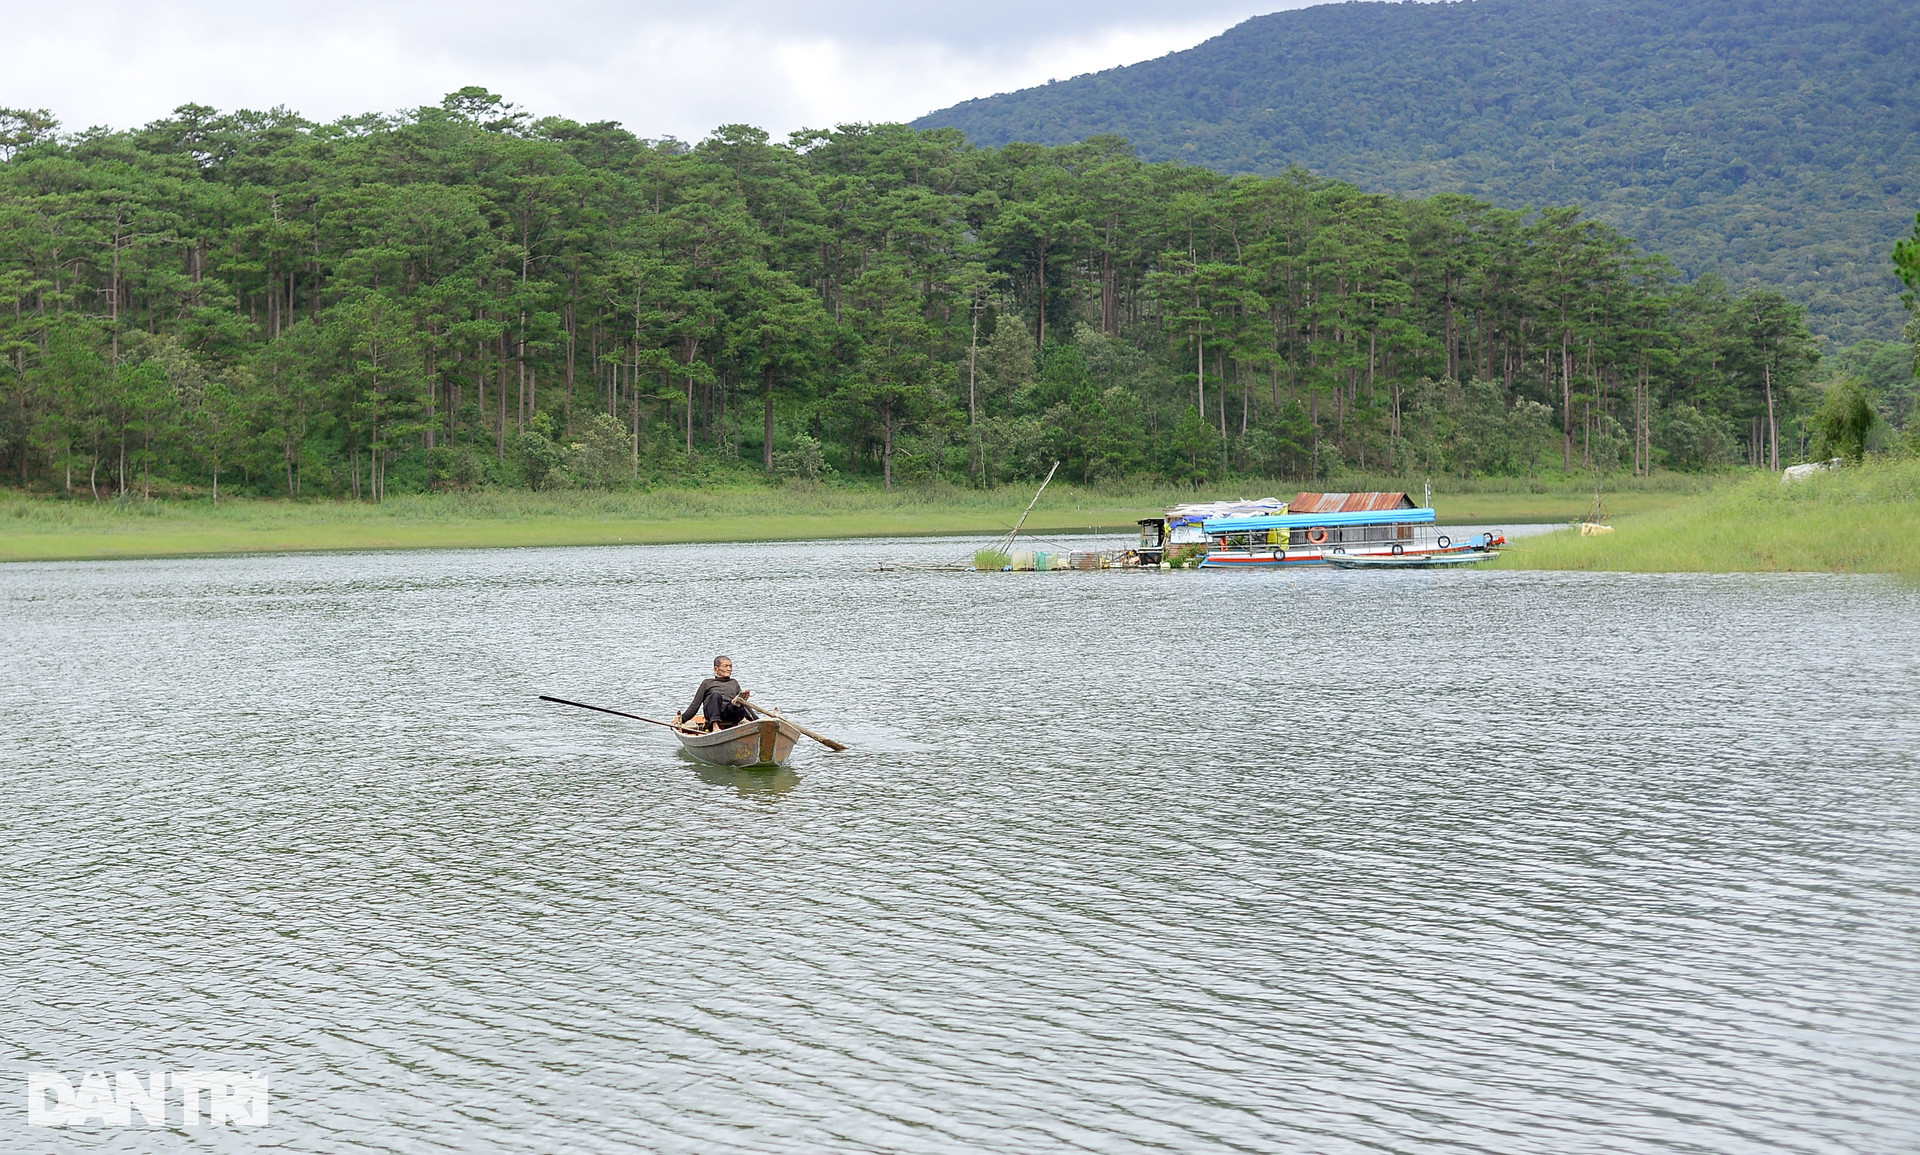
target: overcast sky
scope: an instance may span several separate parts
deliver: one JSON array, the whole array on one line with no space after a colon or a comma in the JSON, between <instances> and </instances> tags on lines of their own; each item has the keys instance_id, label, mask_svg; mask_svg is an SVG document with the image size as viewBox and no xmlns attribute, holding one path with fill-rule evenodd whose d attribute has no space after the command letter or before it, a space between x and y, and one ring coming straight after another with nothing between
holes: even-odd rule
<instances>
[{"instance_id":1,"label":"overcast sky","mask_svg":"<svg viewBox=\"0 0 1920 1155\"><path fill-rule=\"evenodd\" d=\"M63 3L8 3L0 45L0 106L50 108L69 131L96 124L127 128L160 117L184 102L263 109L283 104L313 119L416 107L464 85L482 84L536 114L618 120L641 136L697 140L718 124L744 122L784 132L851 121L905 120L963 100L1147 59L1198 43L1255 14L1306 5L1313 0L996 0L926 3L909 0L702 0L562 0L558 2L321 0L302 4L164 0L69 0Z\"/></svg>"}]
</instances>

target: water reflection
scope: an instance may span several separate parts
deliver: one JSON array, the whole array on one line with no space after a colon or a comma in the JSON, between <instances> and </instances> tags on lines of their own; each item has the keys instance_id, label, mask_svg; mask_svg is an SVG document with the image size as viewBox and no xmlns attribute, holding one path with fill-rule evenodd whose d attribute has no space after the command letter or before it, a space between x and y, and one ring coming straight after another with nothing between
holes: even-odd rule
<instances>
[{"instance_id":1,"label":"water reflection","mask_svg":"<svg viewBox=\"0 0 1920 1155\"><path fill-rule=\"evenodd\" d=\"M790 767L720 767L698 764L697 777L708 785L733 789L740 797L777 798L791 792L801 779Z\"/></svg>"}]
</instances>

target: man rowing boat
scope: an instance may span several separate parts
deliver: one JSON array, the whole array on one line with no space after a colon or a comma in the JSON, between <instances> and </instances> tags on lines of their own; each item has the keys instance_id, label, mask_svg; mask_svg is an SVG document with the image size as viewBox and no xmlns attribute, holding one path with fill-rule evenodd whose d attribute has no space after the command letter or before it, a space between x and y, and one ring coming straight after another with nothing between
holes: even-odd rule
<instances>
[{"instance_id":1,"label":"man rowing boat","mask_svg":"<svg viewBox=\"0 0 1920 1155\"><path fill-rule=\"evenodd\" d=\"M729 657L722 655L715 658L713 664L714 676L703 680L697 689L691 705L674 715L674 722L694 728L703 728L695 720L696 716L702 717L706 730L729 727L757 716L748 703L750 691L743 690L738 681L733 678L733 663Z\"/></svg>"}]
</instances>

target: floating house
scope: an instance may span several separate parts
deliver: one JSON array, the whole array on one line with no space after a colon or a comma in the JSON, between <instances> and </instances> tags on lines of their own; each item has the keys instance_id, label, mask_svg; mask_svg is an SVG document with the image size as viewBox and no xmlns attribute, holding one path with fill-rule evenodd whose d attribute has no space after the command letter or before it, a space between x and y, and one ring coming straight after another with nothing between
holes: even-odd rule
<instances>
[{"instance_id":1,"label":"floating house","mask_svg":"<svg viewBox=\"0 0 1920 1155\"><path fill-rule=\"evenodd\" d=\"M1279 513L1228 514L1206 518L1202 527L1209 546L1202 567L1249 568L1327 564L1332 556L1347 555L1362 557L1432 557L1456 551L1489 549L1505 540L1490 532L1456 544L1443 534L1426 535L1421 529L1436 524L1435 509L1418 506L1407 493L1365 492L1361 493L1301 493Z\"/></svg>"}]
</instances>

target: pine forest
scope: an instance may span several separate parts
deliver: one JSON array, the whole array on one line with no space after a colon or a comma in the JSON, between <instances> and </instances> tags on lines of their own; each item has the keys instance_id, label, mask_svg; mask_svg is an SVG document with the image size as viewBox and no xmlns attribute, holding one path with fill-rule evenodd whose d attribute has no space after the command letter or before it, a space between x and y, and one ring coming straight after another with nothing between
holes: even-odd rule
<instances>
[{"instance_id":1,"label":"pine forest","mask_svg":"<svg viewBox=\"0 0 1920 1155\"><path fill-rule=\"evenodd\" d=\"M1500 475L1781 465L1809 454L1819 352L1802 308L1771 289L1692 279L1574 207L1511 211L1459 194L1418 199L1371 193L1297 169L1262 178L1139 160L1124 140L976 148L957 130L880 125L798 133L782 144L753 127L727 126L696 145L642 139L614 124L536 118L477 88L413 112L312 124L286 111L224 114L194 105L139 130L64 133L41 111L0 114L0 464L12 486L85 498L208 493L380 500L383 494L481 486L626 487L764 474L894 487L931 481L983 486L1059 473L1079 482L1145 477L1195 483L1248 476L1334 484L1343 476Z\"/></svg>"}]
</instances>

